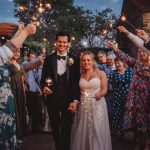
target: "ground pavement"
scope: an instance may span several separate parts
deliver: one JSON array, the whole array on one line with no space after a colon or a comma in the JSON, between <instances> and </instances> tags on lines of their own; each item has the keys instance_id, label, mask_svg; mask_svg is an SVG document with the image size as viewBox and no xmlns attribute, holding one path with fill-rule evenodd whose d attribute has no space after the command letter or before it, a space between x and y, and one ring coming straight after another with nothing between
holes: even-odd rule
<instances>
[{"instance_id":1,"label":"ground pavement","mask_svg":"<svg viewBox=\"0 0 150 150\"><path fill-rule=\"evenodd\" d=\"M54 142L52 137L51 134L51 133L46 134L44 133L39 133L37 134L29 135L24 141L20 149L18 150L55 150ZM123 138L117 137L113 137L112 140L113 150L140 150L142 149L137 149L135 148L138 143L135 143L135 142L132 137L132 135L127 135L125 139Z\"/></svg>"}]
</instances>

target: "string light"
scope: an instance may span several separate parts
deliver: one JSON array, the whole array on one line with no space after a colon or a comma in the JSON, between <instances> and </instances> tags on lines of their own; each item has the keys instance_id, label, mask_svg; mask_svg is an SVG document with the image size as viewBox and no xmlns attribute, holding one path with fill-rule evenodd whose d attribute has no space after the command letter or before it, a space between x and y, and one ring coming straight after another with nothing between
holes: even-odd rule
<instances>
[{"instance_id":1,"label":"string light","mask_svg":"<svg viewBox=\"0 0 150 150\"><path fill-rule=\"evenodd\" d=\"M105 29L102 31L102 35L105 36L108 34L108 30Z\"/></svg>"},{"instance_id":2,"label":"string light","mask_svg":"<svg viewBox=\"0 0 150 150\"><path fill-rule=\"evenodd\" d=\"M48 40L46 38L42 38L44 39L42 40L46 42Z\"/></svg>"},{"instance_id":3,"label":"string light","mask_svg":"<svg viewBox=\"0 0 150 150\"><path fill-rule=\"evenodd\" d=\"M51 8L51 4L47 3L48 4L45 4L47 8Z\"/></svg>"},{"instance_id":4,"label":"string light","mask_svg":"<svg viewBox=\"0 0 150 150\"><path fill-rule=\"evenodd\" d=\"M70 39L74 41L75 39L75 37L73 37Z\"/></svg>"},{"instance_id":5,"label":"string light","mask_svg":"<svg viewBox=\"0 0 150 150\"><path fill-rule=\"evenodd\" d=\"M26 8L22 6L20 6L19 9L22 13Z\"/></svg>"},{"instance_id":6,"label":"string light","mask_svg":"<svg viewBox=\"0 0 150 150\"><path fill-rule=\"evenodd\" d=\"M38 10L41 14L44 10L44 8L40 7L39 6Z\"/></svg>"},{"instance_id":7,"label":"string light","mask_svg":"<svg viewBox=\"0 0 150 150\"><path fill-rule=\"evenodd\" d=\"M37 26L40 26L40 22L38 20L37 22Z\"/></svg>"},{"instance_id":8,"label":"string light","mask_svg":"<svg viewBox=\"0 0 150 150\"><path fill-rule=\"evenodd\" d=\"M114 25L114 23L110 21L109 23L109 27L112 28Z\"/></svg>"}]
</instances>

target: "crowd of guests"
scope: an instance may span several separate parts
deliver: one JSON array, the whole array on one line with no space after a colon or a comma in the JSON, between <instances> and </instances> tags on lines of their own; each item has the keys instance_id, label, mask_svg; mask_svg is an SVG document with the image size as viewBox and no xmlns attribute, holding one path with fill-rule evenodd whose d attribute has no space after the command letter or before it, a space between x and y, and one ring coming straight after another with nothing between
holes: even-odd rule
<instances>
[{"instance_id":1,"label":"crowd of guests","mask_svg":"<svg viewBox=\"0 0 150 150\"><path fill-rule=\"evenodd\" d=\"M16 145L22 142L29 132L36 133L44 129L43 111L46 106L50 122L51 132L55 142L56 150L112 150L111 137L115 136L125 138L125 134L129 132L133 132L135 141L137 142L139 150L150 150L150 83L150 41L148 35L142 30L137 29L137 35L134 35L121 25L117 29L124 34L137 46L138 50L137 58L133 58L122 51L112 42L108 40L108 47L112 50L108 52L100 50L97 55L99 62L96 62L94 54L90 51L81 52L80 59L71 54L68 50L71 40L70 35L66 32L59 32L56 36L55 40L56 50L46 57L46 51L43 49L39 57L35 52L28 53L25 60L20 64L19 61L21 50L20 48L27 36L34 34L36 30L36 23L31 23L25 27L23 23L19 23L18 30L11 40L0 47L0 149L4 150L8 149L12 150L16 149ZM10 35L17 26L13 24L0 24L0 35ZM47 79L52 83L48 84Z\"/></svg>"}]
</instances>

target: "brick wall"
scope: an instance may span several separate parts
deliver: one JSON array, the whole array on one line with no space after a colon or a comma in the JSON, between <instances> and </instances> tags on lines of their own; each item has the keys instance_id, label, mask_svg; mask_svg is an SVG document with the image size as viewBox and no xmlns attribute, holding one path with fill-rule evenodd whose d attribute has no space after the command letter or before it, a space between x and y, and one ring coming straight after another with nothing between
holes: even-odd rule
<instances>
[{"instance_id":1,"label":"brick wall","mask_svg":"<svg viewBox=\"0 0 150 150\"><path fill-rule=\"evenodd\" d=\"M150 36L150 12L146 13L143 13L143 28Z\"/></svg>"}]
</instances>

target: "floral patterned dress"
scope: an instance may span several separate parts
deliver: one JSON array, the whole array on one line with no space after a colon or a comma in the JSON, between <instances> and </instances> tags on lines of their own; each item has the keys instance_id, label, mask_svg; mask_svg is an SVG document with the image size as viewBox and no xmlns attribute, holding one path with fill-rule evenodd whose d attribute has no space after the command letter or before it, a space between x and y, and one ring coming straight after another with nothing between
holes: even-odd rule
<instances>
[{"instance_id":1,"label":"floral patterned dress","mask_svg":"<svg viewBox=\"0 0 150 150\"><path fill-rule=\"evenodd\" d=\"M16 130L15 121L15 113L14 100L10 87L10 83L8 67L7 65L1 65L0 68L0 150L14 150L15 148L16 138L15 134Z\"/></svg>"},{"instance_id":2,"label":"floral patterned dress","mask_svg":"<svg viewBox=\"0 0 150 150\"><path fill-rule=\"evenodd\" d=\"M150 79L149 75L144 75L147 74L145 73L150 74L150 67L144 67L142 63L135 59L131 57L130 57L122 52L120 52L119 51L118 56L134 66L134 74L133 78L131 82L130 88L128 96L126 103L125 109L124 124L124 128L127 129L137 129L137 130L147 134L147 133L150 134L150 104L149 106L150 100Z\"/></svg>"}]
</instances>

